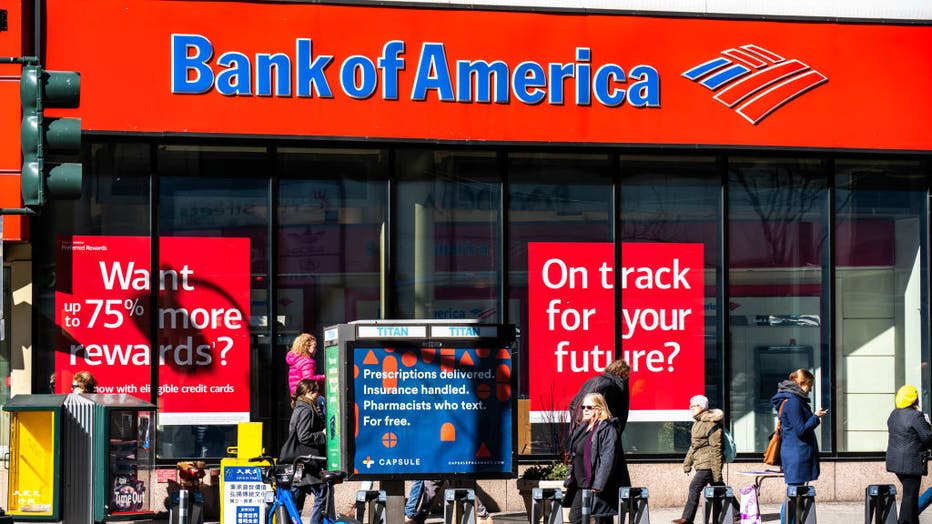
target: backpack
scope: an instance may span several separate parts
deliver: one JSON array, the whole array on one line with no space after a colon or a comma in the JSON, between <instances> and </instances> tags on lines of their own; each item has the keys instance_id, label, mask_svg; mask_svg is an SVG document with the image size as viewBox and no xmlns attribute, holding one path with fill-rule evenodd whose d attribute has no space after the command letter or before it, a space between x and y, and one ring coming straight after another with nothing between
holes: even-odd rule
<instances>
[{"instance_id":1,"label":"backpack","mask_svg":"<svg viewBox=\"0 0 932 524\"><path fill-rule=\"evenodd\" d=\"M736 444L733 437L729 431L719 424L716 424L706 435L707 438L718 429L722 429L722 447L724 459L724 462L731 463L735 460L737 452Z\"/></svg>"}]
</instances>

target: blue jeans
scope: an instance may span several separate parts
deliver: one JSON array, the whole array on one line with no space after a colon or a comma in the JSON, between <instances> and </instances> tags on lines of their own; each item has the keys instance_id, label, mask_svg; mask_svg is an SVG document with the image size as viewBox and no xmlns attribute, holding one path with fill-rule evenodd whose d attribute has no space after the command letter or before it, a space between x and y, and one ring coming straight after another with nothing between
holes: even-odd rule
<instances>
[{"instance_id":1,"label":"blue jeans","mask_svg":"<svg viewBox=\"0 0 932 524\"><path fill-rule=\"evenodd\" d=\"M919 500L919 514L931 504L932 504L932 488L929 488L920 495Z\"/></svg>"},{"instance_id":2,"label":"blue jeans","mask_svg":"<svg viewBox=\"0 0 932 524\"><path fill-rule=\"evenodd\" d=\"M414 480L412 483L405 506L404 513L407 518L415 518L417 515L417 505L423 489L423 480Z\"/></svg>"},{"instance_id":3,"label":"blue jeans","mask_svg":"<svg viewBox=\"0 0 932 524\"><path fill-rule=\"evenodd\" d=\"M317 484L319 485L296 487L291 490L298 513L302 512L307 493L314 495L314 499L309 520L309 524L321 524L323 515L326 509L325 506L330 496L328 484Z\"/></svg>"}]
</instances>

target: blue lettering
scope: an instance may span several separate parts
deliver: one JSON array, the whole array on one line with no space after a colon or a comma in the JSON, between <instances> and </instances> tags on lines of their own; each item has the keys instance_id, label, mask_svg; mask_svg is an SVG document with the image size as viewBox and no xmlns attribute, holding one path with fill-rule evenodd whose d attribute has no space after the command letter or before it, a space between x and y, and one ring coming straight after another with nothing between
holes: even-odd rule
<instances>
[{"instance_id":1,"label":"blue lettering","mask_svg":"<svg viewBox=\"0 0 932 524\"><path fill-rule=\"evenodd\" d=\"M611 83L624 83L626 79L624 71L620 66L613 64L607 64L597 69L593 82L593 89L596 99L602 104L609 107L613 107L618 106L624 103L625 94L625 90L619 87L612 87Z\"/></svg>"},{"instance_id":2,"label":"blue lettering","mask_svg":"<svg viewBox=\"0 0 932 524\"><path fill-rule=\"evenodd\" d=\"M490 64L482 60L473 62L465 61L457 61L457 102L470 102L472 98L472 90L473 80L475 76L476 94L476 102L488 104L491 100L491 86L495 85L495 103L507 103L509 99L508 84L508 66L502 61L496 61Z\"/></svg>"},{"instance_id":3,"label":"blue lettering","mask_svg":"<svg viewBox=\"0 0 932 524\"><path fill-rule=\"evenodd\" d=\"M405 52L405 44L403 41L395 40L386 43L383 49L382 56L378 61L378 65L383 71L383 84L382 97L386 100L398 100L398 79L399 71L404 70L405 60L399 56Z\"/></svg>"},{"instance_id":4,"label":"blue lettering","mask_svg":"<svg viewBox=\"0 0 932 524\"><path fill-rule=\"evenodd\" d=\"M363 99L371 97L375 91L377 86L377 74L375 66L369 58L359 55L348 57L344 62L341 69L341 86L344 92L354 99Z\"/></svg>"},{"instance_id":5,"label":"blue lettering","mask_svg":"<svg viewBox=\"0 0 932 524\"><path fill-rule=\"evenodd\" d=\"M424 43L417 69L411 99L421 101L427 98L427 91L432 89L437 91L439 101L450 102L454 100L452 83L447 66L444 47L442 43Z\"/></svg>"},{"instance_id":6,"label":"blue lettering","mask_svg":"<svg viewBox=\"0 0 932 524\"><path fill-rule=\"evenodd\" d=\"M264 54L258 54L256 64L256 94L259 96L272 96L273 68L275 72L275 95L282 97L291 97L291 60L287 55L279 53L274 55Z\"/></svg>"},{"instance_id":7,"label":"blue lettering","mask_svg":"<svg viewBox=\"0 0 932 524\"><path fill-rule=\"evenodd\" d=\"M526 104L538 104L546 95L545 91L539 88L546 86L545 72L541 66L534 62L522 62L515 68L512 81L514 94L518 100Z\"/></svg>"},{"instance_id":8,"label":"blue lettering","mask_svg":"<svg viewBox=\"0 0 932 524\"><path fill-rule=\"evenodd\" d=\"M452 336L473 337L479 337L479 329L471 327L451 327L450 330Z\"/></svg>"},{"instance_id":9,"label":"blue lettering","mask_svg":"<svg viewBox=\"0 0 932 524\"><path fill-rule=\"evenodd\" d=\"M171 39L171 93L176 94L199 94L208 92L213 85L213 73L207 62L213 57L213 48L208 38L198 35L172 34ZM189 80L189 73L194 72L194 77Z\"/></svg>"},{"instance_id":10,"label":"blue lettering","mask_svg":"<svg viewBox=\"0 0 932 524\"><path fill-rule=\"evenodd\" d=\"M577 62L587 62L578 64L576 80L576 104L582 106L587 106L591 104L591 100L590 93L591 89L590 80L590 70L591 66L587 63L591 60L591 53L589 48L576 48L576 58Z\"/></svg>"},{"instance_id":11,"label":"blue lettering","mask_svg":"<svg viewBox=\"0 0 932 524\"><path fill-rule=\"evenodd\" d=\"M637 81L632 83L628 93L628 97L633 107L660 107L660 79L658 71L653 67L646 65L638 65L631 69L632 79L637 78Z\"/></svg>"},{"instance_id":12,"label":"blue lettering","mask_svg":"<svg viewBox=\"0 0 932 524\"><path fill-rule=\"evenodd\" d=\"M325 70L329 65L333 57L329 55L321 55L316 58L313 57L312 44L312 39L297 39L297 96L313 98L315 90L320 98L333 98L332 92L325 76Z\"/></svg>"},{"instance_id":13,"label":"blue lettering","mask_svg":"<svg viewBox=\"0 0 932 524\"><path fill-rule=\"evenodd\" d=\"M216 83L216 88L218 92L226 96L239 95L251 95L251 77L249 60L244 54L236 52L227 52L220 56L217 61L217 65L228 68L217 74Z\"/></svg>"},{"instance_id":14,"label":"blue lettering","mask_svg":"<svg viewBox=\"0 0 932 524\"><path fill-rule=\"evenodd\" d=\"M564 105L564 97L565 79L575 77L575 68L574 64L567 64L549 63L550 73L550 90L548 102L555 105Z\"/></svg>"}]
</instances>

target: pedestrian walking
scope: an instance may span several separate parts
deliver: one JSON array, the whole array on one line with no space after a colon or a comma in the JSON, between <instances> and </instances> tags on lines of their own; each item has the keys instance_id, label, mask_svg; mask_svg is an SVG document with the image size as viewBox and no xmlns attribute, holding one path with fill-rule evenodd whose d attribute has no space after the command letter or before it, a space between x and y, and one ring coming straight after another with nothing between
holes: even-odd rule
<instances>
[{"instance_id":1,"label":"pedestrian walking","mask_svg":"<svg viewBox=\"0 0 932 524\"><path fill-rule=\"evenodd\" d=\"M691 430L691 443L683 462L684 472L688 475L695 469L694 475L689 485L687 501L680 518L671 520L675 524L693 524L697 512L703 488L708 485L717 486L724 486L722 473L724 460L723 446L724 412L719 409L709 409L709 399L703 395L696 395L690 398L690 412L694 421ZM741 520L736 512L736 522Z\"/></svg>"},{"instance_id":2,"label":"pedestrian walking","mask_svg":"<svg viewBox=\"0 0 932 524\"><path fill-rule=\"evenodd\" d=\"M631 486L630 475L625 458L622 439L628 418L630 401L629 384L630 367L624 359L617 359L608 364L602 375L592 377L585 382L571 402L569 407L570 415L570 430L571 434L582 419L581 405L585 396L590 393L599 393L604 397L607 408L611 415L618 420L619 435L618 452L614 462L615 476L619 486Z\"/></svg>"},{"instance_id":3,"label":"pedestrian walking","mask_svg":"<svg viewBox=\"0 0 932 524\"><path fill-rule=\"evenodd\" d=\"M932 427L919 409L917 389L911 385L904 385L898 391L895 398L895 408L888 418L888 444L886 452L886 470L895 474L902 484L902 498L897 524L919 524L919 490L922 477L928 473L927 464L927 453L932 443Z\"/></svg>"},{"instance_id":4,"label":"pedestrian walking","mask_svg":"<svg viewBox=\"0 0 932 524\"><path fill-rule=\"evenodd\" d=\"M778 391L771 399L773 409L778 412L781 428L781 439L780 454L785 484L789 486L800 486L818 479L820 472L817 439L814 431L821 424L821 419L828 411L824 409L812 410L809 397L814 381L814 376L810 371L801 368L789 374L788 380L782 381L778 386ZM781 509L781 522L785 522L785 504Z\"/></svg>"},{"instance_id":5,"label":"pedestrian walking","mask_svg":"<svg viewBox=\"0 0 932 524\"><path fill-rule=\"evenodd\" d=\"M567 489L567 496L571 497L569 519L575 523L582 521L582 489L592 489L591 508L591 516L595 524L612 524L617 513L619 480L615 462L621 451L621 438L619 420L609 411L604 397L598 393L589 393L584 396L581 405L581 422L574 431L570 439L571 465L569 474L564 484Z\"/></svg>"}]
</instances>

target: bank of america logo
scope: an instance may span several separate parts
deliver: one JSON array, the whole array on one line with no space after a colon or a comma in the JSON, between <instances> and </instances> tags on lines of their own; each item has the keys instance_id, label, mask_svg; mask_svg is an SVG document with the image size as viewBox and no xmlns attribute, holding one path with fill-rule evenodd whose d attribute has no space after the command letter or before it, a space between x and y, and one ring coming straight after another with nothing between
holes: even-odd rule
<instances>
[{"instance_id":1,"label":"bank of america logo","mask_svg":"<svg viewBox=\"0 0 932 524\"><path fill-rule=\"evenodd\" d=\"M732 109L755 126L773 112L805 93L828 81L827 77L796 59L788 59L756 45L749 44L743 46L722 51L720 56L698 65L685 72L681 75L715 92L714 99Z\"/></svg>"}]
</instances>

